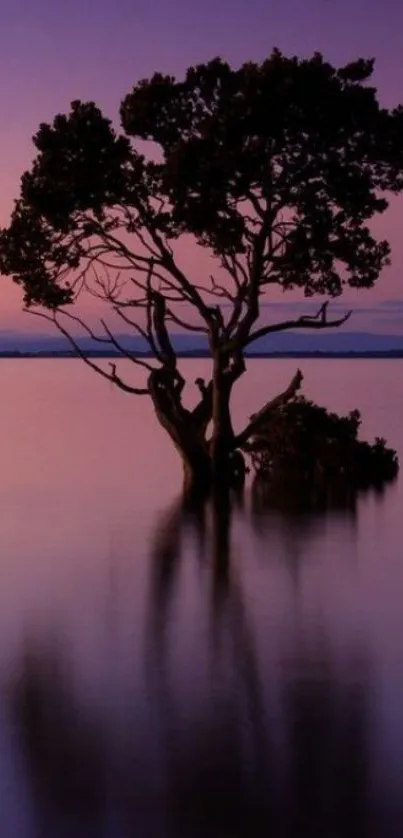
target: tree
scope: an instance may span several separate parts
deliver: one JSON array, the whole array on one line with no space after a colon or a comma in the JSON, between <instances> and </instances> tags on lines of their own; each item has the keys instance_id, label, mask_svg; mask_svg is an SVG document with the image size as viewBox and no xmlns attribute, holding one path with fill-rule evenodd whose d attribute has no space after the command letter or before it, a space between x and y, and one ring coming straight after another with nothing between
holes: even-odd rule
<instances>
[{"instance_id":1,"label":"tree","mask_svg":"<svg viewBox=\"0 0 403 838\"><path fill-rule=\"evenodd\" d=\"M399 193L403 185L402 107L390 111L380 107L375 89L369 86L374 63L362 59L337 69L316 53L309 61L286 57L276 50L261 64L248 63L236 70L220 59L188 70L183 81L158 74L137 84L120 106L121 134L93 103L72 102L70 114L56 116L52 125L42 124L33 140L38 153L29 172L24 173L9 227L0 233L0 268L23 286L27 308L53 321L89 366L127 392L151 396L158 418L183 458L187 483L207 487L214 480L226 484L243 473L243 449L272 409L293 396L302 381L299 372L281 396L268 403L238 435L231 423L230 398L235 382L245 373L245 350L264 335L288 329L337 327L349 317L328 319L328 300L339 295L345 287L370 288L389 259L388 243L374 239L368 222L387 208L387 192ZM210 381L197 380L200 399L191 411L182 402L185 381L179 369L171 333L179 327L205 336L211 353L212 367ZM328 297L315 314L268 324L260 319L262 298L275 286ZM154 358L139 357L122 345L110 320L102 319L103 335L98 335L70 309L86 291L107 303L108 313L143 339ZM116 362L105 368L84 352L70 328L78 326L147 372L144 387L134 387L123 378ZM198 282L181 268L177 242L184 237L193 239L195 260L204 248L215 262L215 275Z\"/></svg>"}]
</instances>

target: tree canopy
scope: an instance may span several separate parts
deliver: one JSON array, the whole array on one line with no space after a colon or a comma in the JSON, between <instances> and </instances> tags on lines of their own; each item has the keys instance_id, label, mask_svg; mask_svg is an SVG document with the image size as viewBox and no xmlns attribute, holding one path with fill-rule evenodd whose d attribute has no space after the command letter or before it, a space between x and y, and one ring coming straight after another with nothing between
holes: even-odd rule
<instances>
[{"instance_id":1,"label":"tree canopy","mask_svg":"<svg viewBox=\"0 0 403 838\"><path fill-rule=\"evenodd\" d=\"M387 209L386 191L399 192L403 185L402 107L391 112L380 107L374 88L368 85L374 62L361 60L336 70L318 54L307 60L286 57L276 50L263 64L246 64L236 71L220 59L189 69L183 82L156 73L149 81L141 81L123 101L120 111L123 134L118 134L94 103L73 102L69 114L56 116L52 125L42 124L33 140L38 153L31 169L22 176L20 194L8 229L1 232L1 269L23 284L27 302L54 306L71 300L76 288L70 274L97 262L101 267L112 256L132 273L148 273L149 258L163 275L158 281L176 284L208 323L210 315L189 276L189 286L175 266L169 243L184 234L193 234L200 245L211 248L236 289L242 287L241 301L244 305L254 283L260 290L277 283L284 289L303 288L307 294L339 295L344 285L369 287L375 282L390 253L386 242L376 242L367 225L373 215ZM160 160L151 159L136 148L136 140L150 140L159 146ZM130 243L119 241L122 230L131 235Z\"/></svg>"},{"instance_id":2,"label":"tree canopy","mask_svg":"<svg viewBox=\"0 0 403 838\"><path fill-rule=\"evenodd\" d=\"M94 336L147 369L151 376L143 388L129 388L112 364L110 373L86 357L86 362L128 391L155 394L155 370L178 420L181 413L180 392L184 383L179 373L170 333L180 327L206 335L221 383L231 385L244 370L245 348L266 333L293 328L338 326L345 318L329 320L326 301L315 314L277 323L259 323L262 297L274 288L303 290L307 296L337 297L347 287L370 288L389 260L389 243L375 239L370 220L388 207L388 193L399 193L403 186L403 108L383 109L370 82L374 61L360 59L337 69L317 53L308 60L285 56L276 49L265 61L232 68L220 58L189 69L182 80L159 74L139 82L121 103L119 132L94 103L74 101L68 114L57 115L51 124L41 124L33 140L37 153L30 170L22 175L20 192L8 227L0 232L0 269L23 286L26 304L54 321L83 356L70 329L77 318L69 306L86 291L105 301L116 319L146 342L155 360L148 364L120 345L109 322L102 320L103 334ZM214 257L216 272L201 282L182 268L176 244L182 237L193 239L195 264L201 248ZM213 380L200 388L203 423L214 408L205 401L214 386Z\"/></svg>"}]
</instances>

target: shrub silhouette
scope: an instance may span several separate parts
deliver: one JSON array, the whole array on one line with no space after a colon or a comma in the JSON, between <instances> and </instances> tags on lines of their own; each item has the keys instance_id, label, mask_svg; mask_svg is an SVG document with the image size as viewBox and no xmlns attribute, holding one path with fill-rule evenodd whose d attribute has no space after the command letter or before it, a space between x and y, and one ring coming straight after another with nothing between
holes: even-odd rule
<instances>
[{"instance_id":1,"label":"shrub silhouette","mask_svg":"<svg viewBox=\"0 0 403 838\"><path fill-rule=\"evenodd\" d=\"M384 439L377 436L372 444L358 438L361 421L360 411L354 410L343 417L299 395L288 403L281 406L269 416L251 442L250 449L252 460L257 476L263 480L291 482L298 485L305 484L320 486L344 485L356 489L379 487L395 478L399 468L397 452L388 447Z\"/></svg>"}]
</instances>

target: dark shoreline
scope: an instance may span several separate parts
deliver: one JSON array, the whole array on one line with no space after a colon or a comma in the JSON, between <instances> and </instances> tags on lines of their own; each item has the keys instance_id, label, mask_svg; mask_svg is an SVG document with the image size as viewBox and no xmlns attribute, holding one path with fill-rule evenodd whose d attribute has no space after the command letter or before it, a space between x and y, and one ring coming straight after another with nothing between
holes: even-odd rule
<instances>
[{"instance_id":1,"label":"dark shoreline","mask_svg":"<svg viewBox=\"0 0 403 838\"><path fill-rule=\"evenodd\" d=\"M247 353L246 358L251 359L373 359L403 359L403 349L391 351L357 352L297 352ZM58 352L44 351L33 352L7 351L0 352L0 359L71 359L81 357L74 351ZM100 359L120 358L124 357L118 353L90 351L85 353L87 358ZM181 359L195 359L210 358L209 352L181 352L176 356ZM134 357L152 359L152 353L136 353Z\"/></svg>"}]
</instances>

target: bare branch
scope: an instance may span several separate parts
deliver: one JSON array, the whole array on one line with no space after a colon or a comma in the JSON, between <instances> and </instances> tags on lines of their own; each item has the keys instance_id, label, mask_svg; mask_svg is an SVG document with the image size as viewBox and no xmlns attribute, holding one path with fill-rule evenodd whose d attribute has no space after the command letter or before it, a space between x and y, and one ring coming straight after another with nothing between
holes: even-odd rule
<instances>
[{"instance_id":1,"label":"bare branch","mask_svg":"<svg viewBox=\"0 0 403 838\"><path fill-rule=\"evenodd\" d=\"M114 309L115 313L128 325L134 329L146 342L149 342L148 336L146 330L144 329L137 323L130 318L122 311L120 307L115 306Z\"/></svg>"},{"instance_id":2,"label":"bare branch","mask_svg":"<svg viewBox=\"0 0 403 838\"><path fill-rule=\"evenodd\" d=\"M135 388L128 385L116 374L116 366L112 365L115 369L109 374L90 359L80 347L71 334L62 325L58 320L56 311L50 314L28 308L24 311L32 315L40 317L54 324L60 332L64 335L71 346L80 358L90 367L101 376L115 384L124 391L132 394L141 395L149 395L149 388Z\"/></svg>"},{"instance_id":3,"label":"bare branch","mask_svg":"<svg viewBox=\"0 0 403 838\"><path fill-rule=\"evenodd\" d=\"M94 341L114 346L123 356L127 358L133 363L143 367L150 371L154 370L154 367L130 351L125 349L112 333L106 323L102 318L100 321L106 333L107 337L97 335L93 331L80 317L60 308L59 313L80 325Z\"/></svg>"},{"instance_id":4,"label":"bare branch","mask_svg":"<svg viewBox=\"0 0 403 838\"><path fill-rule=\"evenodd\" d=\"M164 365L164 358L158 347L153 334L153 295L152 280L154 267L153 262L150 262L149 268L146 279L146 329L147 339L151 347L154 354L159 361Z\"/></svg>"},{"instance_id":5,"label":"bare branch","mask_svg":"<svg viewBox=\"0 0 403 838\"><path fill-rule=\"evenodd\" d=\"M167 312L166 319L171 321L188 331L191 331L205 334L209 333L206 327L194 325L187 322L183 320L178 315L167 308ZM163 298L167 299L165 294Z\"/></svg>"},{"instance_id":6,"label":"bare branch","mask_svg":"<svg viewBox=\"0 0 403 838\"><path fill-rule=\"evenodd\" d=\"M136 231L136 235L140 242L150 255L150 256L154 261L158 260L160 255L158 251L157 251L151 246L149 242L147 242L145 237L137 227Z\"/></svg>"},{"instance_id":7,"label":"bare branch","mask_svg":"<svg viewBox=\"0 0 403 838\"><path fill-rule=\"evenodd\" d=\"M196 307L200 314L208 325L212 325L212 316L210 308L206 305L202 297L199 293L195 285L191 283L177 265L173 255L172 248L166 245L159 233L154 229L150 225L149 232L160 251L162 259L160 263L170 274L177 282L187 299Z\"/></svg>"},{"instance_id":8,"label":"bare branch","mask_svg":"<svg viewBox=\"0 0 403 838\"><path fill-rule=\"evenodd\" d=\"M304 315L296 319L284 321L262 327L245 338L241 344L242 348L248 346L253 342L269 334L292 329L318 329L335 328L344 324L350 317L352 313L351 310L341 317L330 321L327 318L328 301L323 304L315 315Z\"/></svg>"},{"instance_id":9,"label":"bare branch","mask_svg":"<svg viewBox=\"0 0 403 838\"><path fill-rule=\"evenodd\" d=\"M303 378L302 372L298 369L296 373L287 388L280 394L265 404L263 408L256 414L250 417L250 421L246 428L236 438L235 442L236 446L241 448L245 446L250 438L262 427L270 414L277 409L292 399L300 388Z\"/></svg>"},{"instance_id":10,"label":"bare branch","mask_svg":"<svg viewBox=\"0 0 403 838\"><path fill-rule=\"evenodd\" d=\"M230 275L233 278L238 289L243 283L248 284L248 275L246 270L240 259L235 254L224 254L222 258L222 263L224 267Z\"/></svg>"},{"instance_id":11,"label":"bare branch","mask_svg":"<svg viewBox=\"0 0 403 838\"><path fill-rule=\"evenodd\" d=\"M138 252L134 253L121 241L109 231L106 230L101 223L97 222L92 219L91 222L94 227L94 233L99 236L102 242L107 242L109 245L109 250L112 249L112 252L120 254L130 263L132 267L137 268L139 263L148 264L150 261L150 255L144 256Z\"/></svg>"},{"instance_id":12,"label":"bare branch","mask_svg":"<svg viewBox=\"0 0 403 838\"><path fill-rule=\"evenodd\" d=\"M182 294L178 294L175 296L171 294L167 294L163 286L160 285L159 289L158 289L160 293L162 293L164 297L167 302L178 303L184 303L185 301Z\"/></svg>"},{"instance_id":13,"label":"bare branch","mask_svg":"<svg viewBox=\"0 0 403 838\"><path fill-rule=\"evenodd\" d=\"M215 296L227 299L234 304L235 298L235 294L231 293L227 288L216 281L213 275L210 275L211 286L210 293Z\"/></svg>"},{"instance_id":14,"label":"bare branch","mask_svg":"<svg viewBox=\"0 0 403 838\"><path fill-rule=\"evenodd\" d=\"M166 327L166 315L167 313L166 302L162 294L156 291L151 291L150 295L150 299L152 303L152 325L161 351L160 354L164 365L175 370L177 362L176 354L173 348L169 333Z\"/></svg>"},{"instance_id":15,"label":"bare branch","mask_svg":"<svg viewBox=\"0 0 403 838\"><path fill-rule=\"evenodd\" d=\"M265 249L268 235L271 229L272 219L271 207L267 201L266 209L262 218L262 223L259 232L253 238L253 244L247 256L249 271L249 282L246 297L245 295L246 312L238 327L236 338L238 345L242 346L247 345L251 328L259 317L259 300L260 286L264 269Z\"/></svg>"},{"instance_id":16,"label":"bare branch","mask_svg":"<svg viewBox=\"0 0 403 838\"><path fill-rule=\"evenodd\" d=\"M143 367L151 372L154 368L153 366L137 356L129 350L125 349L122 345L113 334L110 330L105 321L101 319L101 323L107 334L109 338L109 342L125 357L133 363Z\"/></svg>"},{"instance_id":17,"label":"bare branch","mask_svg":"<svg viewBox=\"0 0 403 838\"><path fill-rule=\"evenodd\" d=\"M265 209L259 201L258 197L254 194L252 190L247 191L247 198L251 203L256 213L261 220L264 220L265 216Z\"/></svg>"},{"instance_id":18,"label":"bare branch","mask_svg":"<svg viewBox=\"0 0 403 838\"><path fill-rule=\"evenodd\" d=\"M166 365L168 356L158 346L154 336L155 326L160 324L155 311L156 301L161 295L153 289L152 282L154 274L154 262L150 258L144 284L132 277L130 281L145 294L144 298L135 300L135 299L125 301L115 300L111 300L114 305L114 310L121 318L126 323L136 330L147 342L156 359L160 361L161 364ZM128 317L122 310L126 308L138 308L136 307L144 308L146 315L146 328L144 329ZM162 339L164 342L164 334Z\"/></svg>"},{"instance_id":19,"label":"bare branch","mask_svg":"<svg viewBox=\"0 0 403 838\"><path fill-rule=\"evenodd\" d=\"M234 300L232 312L227 324L227 334L230 336L233 331L238 325L241 318L245 300L247 293L247 283L243 283L240 287L236 296Z\"/></svg>"},{"instance_id":20,"label":"bare branch","mask_svg":"<svg viewBox=\"0 0 403 838\"><path fill-rule=\"evenodd\" d=\"M82 327L85 332L96 342L105 344L109 344L110 342L109 338L100 336L95 333L80 317L62 309L59 309L57 313L75 322ZM37 314L44 317L46 319L44 314L37 312L29 310L32 314ZM54 318L50 318L58 327L58 321Z\"/></svg>"},{"instance_id":21,"label":"bare branch","mask_svg":"<svg viewBox=\"0 0 403 838\"><path fill-rule=\"evenodd\" d=\"M124 391L132 394L141 395L149 395L150 392L148 388L146 389L140 389L134 388L126 384L117 374L116 370L117 368L115 363L111 362L110 361L109 365L111 369L111 375L106 374L106 377Z\"/></svg>"}]
</instances>

